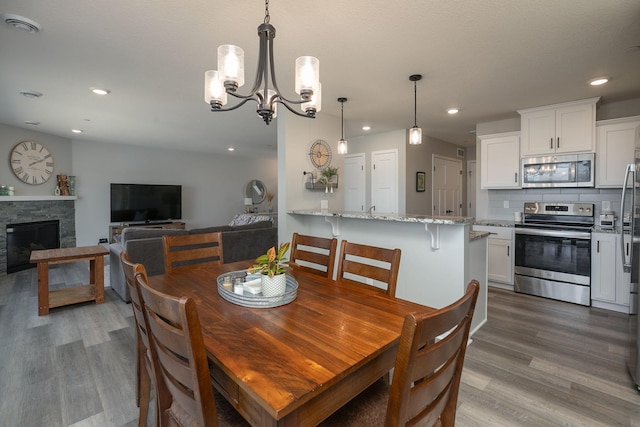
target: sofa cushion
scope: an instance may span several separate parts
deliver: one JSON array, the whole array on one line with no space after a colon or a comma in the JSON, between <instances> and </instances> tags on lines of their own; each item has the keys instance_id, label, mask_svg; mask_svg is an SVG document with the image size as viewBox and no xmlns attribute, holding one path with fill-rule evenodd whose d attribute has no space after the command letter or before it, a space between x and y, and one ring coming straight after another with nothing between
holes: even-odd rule
<instances>
[{"instance_id":1,"label":"sofa cushion","mask_svg":"<svg viewBox=\"0 0 640 427\"><path fill-rule=\"evenodd\" d=\"M161 237L165 235L181 235L188 234L188 230L178 229L170 229L148 228L141 228L129 227L122 230L121 241L125 245L127 240Z\"/></svg>"},{"instance_id":2,"label":"sofa cushion","mask_svg":"<svg viewBox=\"0 0 640 427\"><path fill-rule=\"evenodd\" d=\"M194 229L189 230L189 234L194 234L211 233L220 232L231 231L233 227L226 225L222 225L224 226L217 226Z\"/></svg>"}]
</instances>

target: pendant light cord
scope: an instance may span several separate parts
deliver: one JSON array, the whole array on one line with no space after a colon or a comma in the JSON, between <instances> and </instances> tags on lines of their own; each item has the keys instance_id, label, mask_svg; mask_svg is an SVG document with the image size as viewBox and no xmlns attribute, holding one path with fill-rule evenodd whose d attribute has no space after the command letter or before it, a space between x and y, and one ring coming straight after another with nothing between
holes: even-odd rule
<instances>
[{"instance_id":1,"label":"pendant light cord","mask_svg":"<svg viewBox=\"0 0 640 427\"><path fill-rule=\"evenodd\" d=\"M417 127L417 81L414 80L414 126Z\"/></svg>"},{"instance_id":2,"label":"pendant light cord","mask_svg":"<svg viewBox=\"0 0 640 427\"><path fill-rule=\"evenodd\" d=\"M341 104L341 129L342 134L341 139L344 140L344 101L342 101Z\"/></svg>"}]
</instances>

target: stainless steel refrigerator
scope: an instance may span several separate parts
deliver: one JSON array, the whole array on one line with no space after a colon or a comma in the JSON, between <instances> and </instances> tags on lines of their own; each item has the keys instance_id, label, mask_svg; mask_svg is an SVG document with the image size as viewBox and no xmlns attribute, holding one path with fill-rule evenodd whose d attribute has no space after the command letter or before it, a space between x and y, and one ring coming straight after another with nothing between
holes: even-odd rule
<instances>
[{"instance_id":1,"label":"stainless steel refrigerator","mask_svg":"<svg viewBox=\"0 0 640 427\"><path fill-rule=\"evenodd\" d=\"M634 163L627 165L622 193L621 216L629 219L627 228L624 220L620 230L621 236L622 254L626 254L624 249L626 233L630 234L632 244L630 245L631 249L628 257L622 256L625 272L631 272L630 310L628 333L627 365L631 376L638 391L640 391L640 361L638 357L640 353L640 333L638 310L638 289L640 281L640 154L640 125L635 129L635 156Z\"/></svg>"}]
</instances>

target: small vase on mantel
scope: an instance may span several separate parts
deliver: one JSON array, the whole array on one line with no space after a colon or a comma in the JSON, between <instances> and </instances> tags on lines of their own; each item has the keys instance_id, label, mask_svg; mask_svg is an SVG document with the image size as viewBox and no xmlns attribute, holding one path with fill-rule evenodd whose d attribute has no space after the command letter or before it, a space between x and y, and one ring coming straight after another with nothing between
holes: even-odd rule
<instances>
[{"instance_id":1,"label":"small vase on mantel","mask_svg":"<svg viewBox=\"0 0 640 427\"><path fill-rule=\"evenodd\" d=\"M286 289L286 274L282 273L284 274L279 274L272 277L266 274L262 274L262 295L265 297L272 297L279 296L284 294Z\"/></svg>"}]
</instances>

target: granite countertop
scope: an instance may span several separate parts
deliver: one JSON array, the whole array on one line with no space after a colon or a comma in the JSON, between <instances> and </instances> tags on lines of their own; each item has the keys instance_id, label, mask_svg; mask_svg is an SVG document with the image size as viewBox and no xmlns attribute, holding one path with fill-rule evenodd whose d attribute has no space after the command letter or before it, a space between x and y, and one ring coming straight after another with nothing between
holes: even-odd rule
<instances>
[{"instance_id":1,"label":"granite countertop","mask_svg":"<svg viewBox=\"0 0 640 427\"><path fill-rule=\"evenodd\" d=\"M292 214L319 216L327 217L359 219L417 223L432 224L455 225L474 224L474 217L450 216L436 216L424 215L404 214L374 213L370 214L361 212L344 212L323 210L304 209L300 210L288 210L287 213Z\"/></svg>"},{"instance_id":2,"label":"granite countertop","mask_svg":"<svg viewBox=\"0 0 640 427\"><path fill-rule=\"evenodd\" d=\"M483 220L479 220L474 222L474 225L490 226L501 227L515 227L515 221L511 220L496 220L487 219Z\"/></svg>"},{"instance_id":3,"label":"granite countertop","mask_svg":"<svg viewBox=\"0 0 640 427\"><path fill-rule=\"evenodd\" d=\"M469 237L469 241L474 241L483 238L487 237L492 233L487 232L471 231L470 230Z\"/></svg>"}]
</instances>

